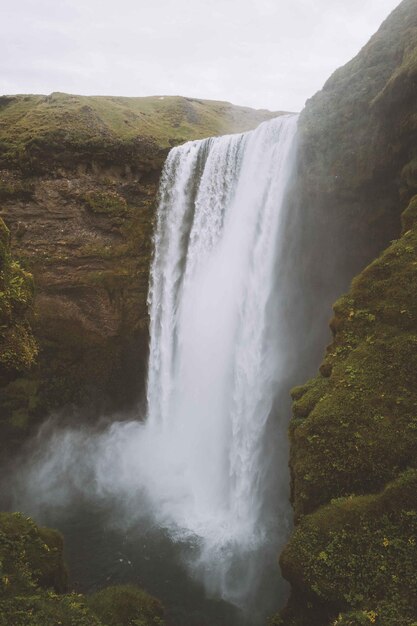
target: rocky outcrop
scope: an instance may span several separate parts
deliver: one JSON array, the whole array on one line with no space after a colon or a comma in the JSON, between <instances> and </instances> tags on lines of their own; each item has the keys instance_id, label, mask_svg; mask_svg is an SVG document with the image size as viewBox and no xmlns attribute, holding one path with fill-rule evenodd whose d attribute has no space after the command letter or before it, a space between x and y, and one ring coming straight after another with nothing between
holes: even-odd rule
<instances>
[{"instance_id":1,"label":"rocky outcrop","mask_svg":"<svg viewBox=\"0 0 417 626\"><path fill-rule=\"evenodd\" d=\"M282 571L292 585L292 597L280 623L295 625L366 624L374 615L376 623L390 626L413 625L417 609L417 580L415 566L417 555L417 454L417 195L404 214L404 234L354 280L350 292L336 303L331 326L334 336L318 377L293 390L293 418L291 422L291 450L292 496L297 526L281 557Z\"/></svg>"},{"instance_id":2,"label":"rocky outcrop","mask_svg":"<svg viewBox=\"0 0 417 626\"><path fill-rule=\"evenodd\" d=\"M9 597L15 595L29 593L37 587L53 589L57 593L64 593L67 589L67 573L63 559L63 538L57 531L46 528L39 527L30 519L19 513L1 513L0 515L0 553L1 573L0 588L2 597Z\"/></svg>"},{"instance_id":3,"label":"rocky outcrop","mask_svg":"<svg viewBox=\"0 0 417 626\"><path fill-rule=\"evenodd\" d=\"M129 626L133 624L144 626L164 626L164 610L160 602L139 588L132 586L117 586L103 589L89 597L68 590L67 572L63 559L63 539L57 531L37 526L33 521L19 513L0 513L0 626L80 626Z\"/></svg>"},{"instance_id":4,"label":"rocky outcrop","mask_svg":"<svg viewBox=\"0 0 417 626\"><path fill-rule=\"evenodd\" d=\"M36 287L34 328L39 345L38 363L29 375L12 381L1 390L0 411L3 419L13 426L16 441L48 413L63 406L83 407L82 417L129 408L137 402L144 384L147 354L147 297L149 268L152 249L152 232L159 175L170 146L187 140L228 132L248 130L275 114L265 111L255 111L222 103L171 97L141 98L80 97L61 94L46 96L14 96L0 98L0 213L11 232L13 249L23 266L33 273Z\"/></svg>"},{"instance_id":5,"label":"rocky outcrop","mask_svg":"<svg viewBox=\"0 0 417 626\"><path fill-rule=\"evenodd\" d=\"M299 381L312 373L326 340L326 322L332 303L348 286L352 277L360 271L401 233L401 213L417 190L417 123L415 112L417 97L417 69L416 52L417 30L417 0L404 0L355 58L331 77L320 92L308 101L299 122L298 174L294 189L292 213L297 221L299 240L291 244L297 255L297 267L292 270L297 293L303 293L303 298L297 297L293 305L295 336L303 329L297 349L301 350Z\"/></svg>"},{"instance_id":6,"label":"rocky outcrop","mask_svg":"<svg viewBox=\"0 0 417 626\"><path fill-rule=\"evenodd\" d=\"M321 92L308 103L300 121L299 178L295 211L303 210L300 265L294 275L303 296L296 319L299 331L294 350L306 355L306 370L312 367L323 339L323 313L329 300L334 299L356 273L349 292L336 302L331 327L333 338L317 377L293 390L293 417L290 425L292 493L296 527L281 557L282 571L293 587L287 608L270 623L286 626L315 626L377 624L387 626L414 625L417 612L416 546L417 524L416 477L417 337L417 308L416 150L417 128L414 106L417 100L417 0L404 0L355 59L334 74ZM385 248L380 257L362 269Z\"/></svg>"}]
</instances>

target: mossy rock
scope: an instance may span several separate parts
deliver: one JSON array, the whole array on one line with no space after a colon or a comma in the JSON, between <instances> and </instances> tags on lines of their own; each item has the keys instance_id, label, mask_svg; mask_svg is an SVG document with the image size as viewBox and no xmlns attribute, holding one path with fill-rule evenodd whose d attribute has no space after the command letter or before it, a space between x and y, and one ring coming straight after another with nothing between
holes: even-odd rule
<instances>
[{"instance_id":1,"label":"mossy rock","mask_svg":"<svg viewBox=\"0 0 417 626\"><path fill-rule=\"evenodd\" d=\"M417 541L417 383L417 222L411 219L416 206L414 198L404 213L404 233L382 255L353 280L350 292L336 302L331 327L334 337L325 357L320 376L293 390L294 414L290 427L291 446L292 498L297 522L295 530L281 557L282 574L291 582L292 590L288 606L270 622L275 626L354 626L374 623L383 626L415 626L417 611L416 545Z\"/></svg>"},{"instance_id":2,"label":"mossy rock","mask_svg":"<svg viewBox=\"0 0 417 626\"><path fill-rule=\"evenodd\" d=\"M410 229L416 224L417 220L417 195L412 198L407 209L403 212L402 217L403 230L406 232Z\"/></svg>"},{"instance_id":3,"label":"mossy rock","mask_svg":"<svg viewBox=\"0 0 417 626\"><path fill-rule=\"evenodd\" d=\"M139 588L132 585L125 585L110 587L103 589L88 597L88 605L91 609L100 619L105 626L162 626L165 624L164 617L164 610L160 602Z\"/></svg>"},{"instance_id":4,"label":"mossy rock","mask_svg":"<svg viewBox=\"0 0 417 626\"><path fill-rule=\"evenodd\" d=\"M31 518L26 517L20 513L0 513L0 626L164 626L164 609L160 602L139 588L132 585L109 587L89 596L68 592L67 573L63 558L63 538L57 531L37 526Z\"/></svg>"},{"instance_id":5,"label":"mossy rock","mask_svg":"<svg viewBox=\"0 0 417 626\"><path fill-rule=\"evenodd\" d=\"M38 354L38 343L34 336L30 320L32 316L32 306L34 294L34 287L32 275L24 270L18 262L13 259L10 248L10 232L0 217L0 448L10 449L16 435L26 430L29 419L29 406L32 410L36 404L33 399L33 395L26 395L29 386L24 383L25 395L24 401L15 405L16 394L12 392L20 385L16 381L25 374L29 376ZM18 395L22 396L22 387Z\"/></svg>"},{"instance_id":6,"label":"mossy rock","mask_svg":"<svg viewBox=\"0 0 417 626\"><path fill-rule=\"evenodd\" d=\"M7 597L23 593L30 593L39 587L61 593L67 590L67 573L63 558L63 538L57 531L46 528L39 527L29 518L19 513L0 513L0 596Z\"/></svg>"},{"instance_id":7,"label":"mossy rock","mask_svg":"<svg viewBox=\"0 0 417 626\"><path fill-rule=\"evenodd\" d=\"M83 199L87 208L94 213L108 215L125 215L128 210L126 200L114 192L90 192L85 195Z\"/></svg>"},{"instance_id":8,"label":"mossy rock","mask_svg":"<svg viewBox=\"0 0 417 626\"><path fill-rule=\"evenodd\" d=\"M35 594L23 596L16 596L6 600L0 599L0 626L103 626L102 622L89 610L84 597L78 594L58 595L52 592L40 592Z\"/></svg>"},{"instance_id":9,"label":"mossy rock","mask_svg":"<svg viewBox=\"0 0 417 626\"><path fill-rule=\"evenodd\" d=\"M34 362L37 355L37 345L27 318L33 300L34 288L32 276L21 267L12 257L10 251L10 237L8 229L0 217L0 381L3 374L10 372L17 372L28 369Z\"/></svg>"},{"instance_id":10,"label":"mossy rock","mask_svg":"<svg viewBox=\"0 0 417 626\"><path fill-rule=\"evenodd\" d=\"M339 499L307 516L299 523L281 557L282 571L297 593L284 613L284 624L307 624L311 626L362 624L376 623L381 626L413 626L417 613L417 573L415 565L417 561L417 470L409 470L387 486L381 494L377 495ZM299 597L305 598L300 606Z\"/></svg>"},{"instance_id":11,"label":"mossy rock","mask_svg":"<svg viewBox=\"0 0 417 626\"><path fill-rule=\"evenodd\" d=\"M409 229L353 281L350 293L339 300L334 307L335 315L331 323L334 340L327 353L321 375L304 386L293 391L294 403L294 419L291 425L292 450L291 457L295 511L297 516L311 511L333 498L353 494L363 494L378 490L408 467L416 465L417 424L417 224L413 223ZM404 215L410 215L414 205L414 199Z\"/></svg>"}]
</instances>

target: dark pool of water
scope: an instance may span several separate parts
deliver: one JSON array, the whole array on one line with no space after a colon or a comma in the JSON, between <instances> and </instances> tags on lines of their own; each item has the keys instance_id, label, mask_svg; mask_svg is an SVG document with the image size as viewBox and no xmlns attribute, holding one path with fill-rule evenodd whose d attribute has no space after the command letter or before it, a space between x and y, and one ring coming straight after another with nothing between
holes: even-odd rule
<instances>
[{"instance_id":1,"label":"dark pool of water","mask_svg":"<svg viewBox=\"0 0 417 626\"><path fill-rule=\"evenodd\" d=\"M59 529L63 533L65 540L65 557L69 570L71 587L80 592L89 593L110 585L132 583L141 587L161 600L166 608L169 626L239 626L243 624L252 626L255 622L229 603L207 597L203 587L189 576L183 561L184 550L193 550L192 546L187 547L173 542L167 535L148 520L141 521L132 529L122 530L110 522L106 510L98 507L84 504L76 507L58 516L49 513L44 516L43 523Z\"/></svg>"}]
</instances>

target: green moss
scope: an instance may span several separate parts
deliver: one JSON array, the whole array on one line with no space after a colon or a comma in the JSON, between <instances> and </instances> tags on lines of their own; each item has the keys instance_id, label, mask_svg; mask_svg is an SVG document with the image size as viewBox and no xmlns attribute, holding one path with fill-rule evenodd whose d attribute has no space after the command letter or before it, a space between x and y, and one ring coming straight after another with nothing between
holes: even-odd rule
<instances>
[{"instance_id":1,"label":"green moss","mask_svg":"<svg viewBox=\"0 0 417 626\"><path fill-rule=\"evenodd\" d=\"M335 497L366 493L377 490L408 466L415 464L415 451L417 444L417 398L416 394L417 348L417 228L414 227L393 243L381 257L367 268L353 281L350 293L335 304L335 316L331 324L335 339L328 350L322 369L323 374L295 392L294 413L292 432L293 449L291 463L294 479L295 515L308 512Z\"/></svg>"},{"instance_id":2,"label":"green moss","mask_svg":"<svg viewBox=\"0 0 417 626\"><path fill-rule=\"evenodd\" d=\"M103 626L99 620L88 608L84 597L78 594L58 595L52 592L39 592L32 595L18 596L5 600L0 599L0 626Z\"/></svg>"},{"instance_id":3,"label":"green moss","mask_svg":"<svg viewBox=\"0 0 417 626\"><path fill-rule=\"evenodd\" d=\"M27 315L32 302L34 289L31 275L23 270L19 264L11 257L10 251L9 232L3 221L0 218L0 377L2 372L25 370L33 364L37 354L37 345L27 319Z\"/></svg>"},{"instance_id":4,"label":"green moss","mask_svg":"<svg viewBox=\"0 0 417 626\"><path fill-rule=\"evenodd\" d=\"M315 406L325 395L328 382L325 378L318 378L310 381L305 385L297 387L291 390L291 396L294 401L293 406L293 411L294 419L303 418L309 415Z\"/></svg>"},{"instance_id":5,"label":"green moss","mask_svg":"<svg viewBox=\"0 0 417 626\"><path fill-rule=\"evenodd\" d=\"M293 587L290 603L271 623L289 626L321 626L375 624L383 626L415 626L417 587L415 564L417 560L417 460L415 452L417 445L417 224L414 219L415 197L403 215L404 234L352 281L350 292L336 302L331 327L334 335L318 377L293 390L294 414L290 429L291 451L292 494L297 526L281 558L282 571Z\"/></svg>"},{"instance_id":6,"label":"green moss","mask_svg":"<svg viewBox=\"0 0 417 626\"><path fill-rule=\"evenodd\" d=\"M164 612L163 608L160 602L142 590L132 585L108 587L88 597L88 605L94 613L98 616L105 626L162 626L166 623L163 618Z\"/></svg>"},{"instance_id":7,"label":"green moss","mask_svg":"<svg viewBox=\"0 0 417 626\"><path fill-rule=\"evenodd\" d=\"M415 93L412 89L412 83L417 76L417 50L416 46L417 28L415 24L411 23L407 29L404 29L403 37L404 47L401 61L397 66L390 77L383 89L377 94L372 103L377 105L382 101L386 100L397 101L408 97L413 98ZM411 6L409 0L407 5Z\"/></svg>"},{"instance_id":8,"label":"green moss","mask_svg":"<svg viewBox=\"0 0 417 626\"><path fill-rule=\"evenodd\" d=\"M406 232L412 228L416 224L417 220L417 194L411 200L409 205L402 215L402 223L404 232Z\"/></svg>"},{"instance_id":9,"label":"green moss","mask_svg":"<svg viewBox=\"0 0 417 626\"><path fill-rule=\"evenodd\" d=\"M313 624L352 624L372 623L372 619L382 626L412 626L417 612L417 573L415 567L417 560L417 471L410 469L389 485L380 495L347 498L339 499L307 516L299 523L289 543L281 556L281 564L284 574L313 607L317 604L320 621L307 622ZM327 617L323 620L323 606L327 606ZM297 607L293 606L293 614L297 614ZM301 614L304 607L299 607Z\"/></svg>"},{"instance_id":10,"label":"green moss","mask_svg":"<svg viewBox=\"0 0 417 626\"><path fill-rule=\"evenodd\" d=\"M20 384L18 376L28 372L35 362L38 352L38 344L34 337L28 318L30 314L34 291L32 276L27 272L11 257L9 232L4 222L0 218L0 445L7 449L12 443L17 433L25 432L29 421L29 407L34 408L36 403L33 398L33 394L26 396L24 402L16 402L15 390L21 398L22 387L18 390ZM26 388L26 381L22 384Z\"/></svg>"},{"instance_id":11,"label":"green moss","mask_svg":"<svg viewBox=\"0 0 417 626\"><path fill-rule=\"evenodd\" d=\"M22 593L30 593L35 589L40 587L58 592L65 592L67 585L67 574L63 559L63 538L57 531L36 526L32 520L20 514L0 513L0 596L10 596Z\"/></svg>"},{"instance_id":12,"label":"green moss","mask_svg":"<svg viewBox=\"0 0 417 626\"><path fill-rule=\"evenodd\" d=\"M57 531L51 529L38 527L32 520L19 513L0 513L0 626L163 626L163 608L160 602L140 589L130 585L104 589L88 597L73 593L67 593L67 574L63 559L63 539Z\"/></svg>"},{"instance_id":13,"label":"green moss","mask_svg":"<svg viewBox=\"0 0 417 626\"><path fill-rule=\"evenodd\" d=\"M89 192L84 197L84 201L89 210L96 214L117 215L123 215L128 211L126 200L114 192Z\"/></svg>"},{"instance_id":14,"label":"green moss","mask_svg":"<svg viewBox=\"0 0 417 626\"><path fill-rule=\"evenodd\" d=\"M13 447L14 443L18 441L29 432L34 416L37 414L40 400L39 395L39 381L32 371L30 376L20 376L10 381L2 387L1 391L0 412L0 429L5 448L9 449Z\"/></svg>"}]
</instances>

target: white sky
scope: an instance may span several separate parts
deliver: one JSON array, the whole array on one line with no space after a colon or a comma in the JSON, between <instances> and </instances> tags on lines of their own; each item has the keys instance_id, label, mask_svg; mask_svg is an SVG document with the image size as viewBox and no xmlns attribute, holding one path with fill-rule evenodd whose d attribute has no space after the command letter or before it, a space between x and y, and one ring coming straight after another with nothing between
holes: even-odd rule
<instances>
[{"instance_id":1,"label":"white sky","mask_svg":"<svg viewBox=\"0 0 417 626\"><path fill-rule=\"evenodd\" d=\"M367 41L387 15L399 4L399 0L0 0L0 93L48 93L56 91L84 94L139 96L152 95L176 95L225 100L238 104L274 110L301 110L306 99L316 92L335 69L352 58Z\"/></svg>"}]
</instances>

